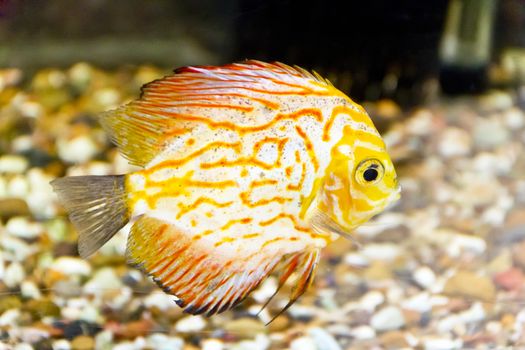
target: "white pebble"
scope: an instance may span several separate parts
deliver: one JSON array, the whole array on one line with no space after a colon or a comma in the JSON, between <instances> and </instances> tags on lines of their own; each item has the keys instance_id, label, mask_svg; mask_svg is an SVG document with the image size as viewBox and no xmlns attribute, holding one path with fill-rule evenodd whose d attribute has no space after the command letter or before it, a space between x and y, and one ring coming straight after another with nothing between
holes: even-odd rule
<instances>
[{"instance_id":1,"label":"white pebble","mask_svg":"<svg viewBox=\"0 0 525 350\"><path fill-rule=\"evenodd\" d=\"M3 327L8 326L12 327L17 325L18 321L21 316L21 311L18 309L9 309L0 315L0 326Z\"/></svg>"},{"instance_id":2,"label":"white pebble","mask_svg":"<svg viewBox=\"0 0 525 350\"><path fill-rule=\"evenodd\" d=\"M504 112L504 117L505 125L511 129L515 130L520 128L524 126L525 124L525 116L523 112L523 111L516 107L512 107L514 108L509 109Z\"/></svg>"},{"instance_id":3,"label":"white pebble","mask_svg":"<svg viewBox=\"0 0 525 350\"><path fill-rule=\"evenodd\" d=\"M17 343L13 348L13 350L32 350L34 349L30 344L26 343Z\"/></svg>"},{"instance_id":4,"label":"white pebble","mask_svg":"<svg viewBox=\"0 0 525 350\"><path fill-rule=\"evenodd\" d=\"M65 339L58 339L60 340L55 340L52 344L52 349L55 350L69 350L71 349L71 345L69 341Z\"/></svg>"},{"instance_id":5,"label":"white pebble","mask_svg":"<svg viewBox=\"0 0 525 350\"><path fill-rule=\"evenodd\" d=\"M109 290L117 290L121 288L123 284L113 268L108 267L99 269L95 272L93 277L84 285L83 289L85 294L91 294L100 295L105 293Z\"/></svg>"},{"instance_id":6,"label":"white pebble","mask_svg":"<svg viewBox=\"0 0 525 350\"><path fill-rule=\"evenodd\" d=\"M487 111L500 110L504 110L512 107L514 103L511 95L507 92L495 90L491 91L480 97L479 101L480 105L483 109Z\"/></svg>"},{"instance_id":7,"label":"white pebble","mask_svg":"<svg viewBox=\"0 0 525 350\"><path fill-rule=\"evenodd\" d=\"M84 163L91 159L99 150L93 139L86 135L76 136L72 139L61 138L57 140L57 149L59 157L64 161L72 163Z\"/></svg>"},{"instance_id":8,"label":"white pebble","mask_svg":"<svg viewBox=\"0 0 525 350\"><path fill-rule=\"evenodd\" d=\"M252 297L259 303L263 303L271 297L275 292L277 288L277 282L275 278L273 277L268 277L256 291L252 293Z\"/></svg>"},{"instance_id":9,"label":"white pebble","mask_svg":"<svg viewBox=\"0 0 525 350\"><path fill-rule=\"evenodd\" d=\"M23 297L31 299L37 299L41 298L41 293L39 289L36 284L32 281L28 280L22 282L21 287L21 293Z\"/></svg>"},{"instance_id":10,"label":"white pebble","mask_svg":"<svg viewBox=\"0 0 525 350\"><path fill-rule=\"evenodd\" d=\"M190 332L195 332L203 330L206 326L206 322L202 316L188 316L178 321L175 326L176 331L185 333Z\"/></svg>"},{"instance_id":11,"label":"white pebble","mask_svg":"<svg viewBox=\"0 0 525 350\"><path fill-rule=\"evenodd\" d=\"M182 339L178 337L168 336L164 334L160 333L156 333L149 336L146 340L146 342L143 347L148 347L153 349L166 350L176 350L183 349L184 343Z\"/></svg>"},{"instance_id":12,"label":"white pebble","mask_svg":"<svg viewBox=\"0 0 525 350\"><path fill-rule=\"evenodd\" d=\"M104 88L98 90L94 93L94 97L97 102L104 106L108 108L112 108L114 107L119 103L120 99L120 94L116 89L110 88Z\"/></svg>"},{"instance_id":13,"label":"white pebble","mask_svg":"<svg viewBox=\"0 0 525 350\"><path fill-rule=\"evenodd\" d=\"M433 131L433 114L427 109L420 109L414 113L406 122L406 130L412 135L423 136L427 135Z\"/></svg>"},{"instance_id":14,"label":"white pebble","mask_svg":"<svg viewBox=\"0 0 525 350\"><path fill-rule=\"evenodd\" d=\"M499 119L494 117L489 119L484 119L480 118L476 125L474 129L474 139L475 143L479 149L491 149L496 147L506 142L509 138L509 132L508 130Z\"/></svg>"},{"instance_id":15,"label":"white pebble","mask_svg":"<svg viewBox=\"0 0 525 350\"><path fill-rule=\"evenodd\" d=\"M316 344L318 350L342 350L341 346L338 343L334 337L329 333L323 329L318 327L314 327L309 329L308 333L313 339Z\"/></svg>"},{"instance_id":16,"label":"white pebble","mask_svg":"<svg viewBox=\"0 0 525 350\"><path fill-rule=\"evenodd\" d=\"M113 348L113 343L112 345L113 339L113 333L108 330L104 330L96 334L95 339L95 348L98 349L108 349Z\"/></svg>"},{"instance_id":17,"label":"white pebble","mask_svg":"<svg viewBox=\"0 0 525 350\"><path fill-rule=\"evenodd\" d=\"M3 281L7 287L12 288L17 286L25 279L26 275L24 269L20 263L16 262L12 262L5 270L4 279Z\"/></svg>"},{"instance_id":18,"label":"white pebble","mask_svg":"<svg viewBox=\"0 0 525 350\"><path fill-rule=\"evenodd\" d=\"M112 348L114 350L139 350L140 348L136 346L134 342L128 341L124 341L114 345Z\"/></svg>"},{"instance_id":19,"label":"white pebble","mask_svg":"<svg viewBox=\"0 0 525 350\"><path fill-rule=\"evenodd\" d=\"M317 347L315 343L311 337L303 336L301 337L296 338L291 342L290 346L290 350L317 350Z\"/></svg>"},{"instance_id":20,"label":"white pebble","mask_svg":"<svg viewBox=\"0 0 525 350\"><path fill-rule=\"evenodd\" d=\"M118 294L113 297L112 299L107 301L108 304L111 308L116 309L121 309L132 299L133 293L132 289L127 286L123 286L118 290Z\"/></svg>"},{"instance_id":21,"label":"white pebble","mask_svg":"<svg viewBox=\"0 0 525 350\"><path fill-rule=\"evenodd\" d=\"M378 243L374 244L369 244L363 247L361 253L367 258L371 260L391 261L398 257L402 252L400 246L396 244L388 243Z\"/></svg>"},{"instance_id":22,"label":"white pebble","mask_svg":"<svg viewBox=\"0 0 525 350\"><path fill-rule=\"evenodd\" d=\"M4 155L0 157L0 173L7 173L20 174L26 171L29 165L27 159L21 156L15 155Z\"/></svg>"},{"instance_id":23,"label":"white pebble","mask_svg":"<svg viewBox=\"0 0 525 350\"><path fill-rule=\"evenodd\" d=\"M217 339L206 339L201 342L202 350L224 350L224 344L221 340Z\"/></svg>"},{"instance_id":24,"label":"white pebble","mask_svg":"<svg viewBox=\"0 0 525 350\"><path fill-rule=\"evenodd\" d=\"M24 101L20 103L19 108L20 113L25 117L31 118L35 118L35 119L40 117L44 115L44 110L43 106L36 102L32 101Z\"/></svg>"},{"instance_id":25,"label":"white pebble","mask_svg":"<svg viewBox=\"0 0 525 350\"><path fill-rule=\"evenodd\" d=\"M358 340L367 340L372 339L376 337L376 331L371 327L367 325L363 325L352 329L349 335Z\"/></svg>"},{"instance_id":26,"label":"white pebble","mask_svg":"<svg viewBox=\"0 0 525 350\"><path fill-rule=\"evenodd\" d=\"M438 151L442 156L446 158L460 156L469 155L471 148L471 139L469 134L464 130L457 128L452 127L445 130L442 135L439 142L438 147Z\"/></svg>"},{"instance_id":27,"label":"white pebble","mask_svg":"<svg viewBox=\"0 0 525 350\"><path fill-rule=\"evenodd\" d=\"M270 339L265 335L263 334L257 334L254 340L245 340L240 342L229 348L231 350L266 350L270 347L271 343Z\"/></svg>"},{"instance_id":28,"label":"white pebble","mask_svg":"<svg viewBox=\"0 0 525 350\"><path fill-rule=\"evenodd\" d=\"M87 322L96 323L101 323L103 320L98 310L98 308L92 305L86 305L81 311L78 317L79 320L82 320Z\"/></svg>"},{"instance_id":29,"label":"white pebble","mask_svg":"<svg viewBox=\"0 0 525 350\"><path fill-rule=\"evenodd\" d=\"M358 267L361 266L368 266L369 264L369 260L361 254L356 252L352 253L349 253L344 256L344 262L349 265Z\"/></svg>"},{"instance_id":30,"label":"white pebble","mask_svg":"<svg viewBox=\"0 0 525 350\"><path fill-rule=\"evenodd\" d=\"M8 185L7 181L4 177L0 176L0 198L4 198L8 196Z\"/></svg>"},{"instance_id":31,"label":"white pebble","mask_svg":"<svg viewBox=\"0 0 525 350\"><path fill-rule=\"evenodd\" d=\"M380 305L385 301L385 297L384 296L381 292L377 291L371 291L367 293L359 300L359 304L360 308L369 312L373 312L376 308L376 307Z\"/></svg>"},{"instance_id":32,"label":"white pebble","mask_svg":"<svg viewBox=\"0 0 525 350\"><path fill-rule=\"evenodd\" d=\"M11 145L14 152L18 153L25 152L29 151L34 147L32 137L29 135L24 135L16 137L13 141Z\"/></svg>"},{"instance_id":33,"label":"white pebble","mask_svg":"<svg viewBox=\"0 0 525 350\"><path fill-rule=\"evenodd\" d=\"M35 238L39 236L43 233L44 229L41 224L29 221L26 217L13 217L7 222L6 227L6 232L14 236L26 239L31 239Z\"/></svg>"},{"instance_id":34,"label":"white pebble","mask_svg":"<svg viewBox=\"0 0 525 350\"><path fill-rule=\"evenodd\" d=\"M483 321L486 317L486 314L484 309L481 303L479 302L475 302L470 308L460 313L459 316L462 320L463 322L468 323Z\"/></svg>"},{"instance_id":35,"label":"white pebble","mask_svg":"<svg viewBox=\"0 0 525 350\"><path fill-rule=\"evenodd\" d=\"M431 301L430 296L427 291L422 293L416 294L407 299L402 302L402 306L404 309L416 311L421 313L430 311L432 309L432 305Z\"/></svg>"},{"instance_id":36,"label":"white pebble","mask_svg":"<svg viewBox=\"0 0 525 350\"><path fill-rule=\"evenodd\" d=\"M428 289L432 287L436 281L436 276L432 269L426 266L422 266L417 268L414 272L413 277L414 281L420 286L426 289Z\"/></svg>"},{"instance_id":37,"label":"white pebble","mask_svg":"<svg viewBox=\"0 0 525 350\"><path fill-rule=\"evenodd\" d=\"M428 338L423 341L425 350L446 350L461 349L463 345L462 339L456 339L454 340L446 338Z\"/></svg>"},{"instance_id":38,"label":"white pebble","mask_svg":"<svg viewBox=\"0 0 525 350\"><path fill-rule=\"evenodd\" d=\"M0 242L0 244L6 254L6 259L14 261L23 261L30 255L37 251L37 246L31 246L24 241L18 238L6 235L5 234Z\"/></svg>"},{"instance_id":39,"label":"white pebble","mask_svg":"<svg viewBox=\"0 0 525 350\"><path fill-rule=\"evenodd\" d=\"M370 324L375 330L380 331L397 330L405 325L405 319L403 314L400 309L394 306L387 306L374 314L371 319Z\"/></svg>"},{"instance_id":40,"label":"white pebble","mask_svg":"<svg viewBox=\"0 0 525 350\"><path fill-rule=\"evenodd\" d=\"M85 260L78 258L64 256L58 258L51 264L50 269L61 273L65 275L80 275L89 276L92 270L91 265Z\"/></svg>"},{"instance_id":41,"label":"white pebble","mask_svg":"<svg viewBox=\"0 0 525 350\"><path fill-rule=\"evenodd\" d=\"M161 291L155 291L150 294L144 299L144 304L148 309L154 307L155 307L162 311L165 311L176 306L175 299L171 296Z\"/></svg>"},{"instance_id":42,"label":"white pebble","mask_svg":"<svg viewBox=\"0 0 525 350\"><path fill-rule=\"evenodd\" d=\"M12 178L9 182L7 186L7 195L11 197L21 198L25 198L29 192L29 184L25 177L21 175L17 175Z\"/></svg>"}]
</instances>

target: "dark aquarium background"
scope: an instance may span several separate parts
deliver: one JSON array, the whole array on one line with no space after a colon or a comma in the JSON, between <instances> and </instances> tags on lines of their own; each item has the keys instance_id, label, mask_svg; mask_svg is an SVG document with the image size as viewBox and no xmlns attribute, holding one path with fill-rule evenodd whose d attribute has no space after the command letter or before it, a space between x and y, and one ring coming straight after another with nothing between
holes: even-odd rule
<instances>
[{"instance_id":1,"label":"dark aquarium background","mask_svg":"<svg viewBox=\"0 0 525 350\"><path fill-rule=\"evenodd\" d=\"M83 0L0 0L0 349L70 350L104 349L259 350L458 349L525 348L525 42L525 2L521 0L349 0L345 1L295 0ZM183 314L174 301L138 270L126 264L124 253L129 226L121 230L99 253L86 260L78 256L77 235L48 183L59 176L124 174L136 170L116 151L97 121L98 114L138 97L142 85L187 65L218 65L246 59L279 61L317 71L367 110L384 138L401 180L402 198L396 205L353 232L357 243L342 239L324 249L315 281L301 300L268 326L264 325L284 306L293 284L287 284L264 312L257 313L276 288L278 277L272 276L237 308L210 318Z\"/></svg>"}]
</instances>

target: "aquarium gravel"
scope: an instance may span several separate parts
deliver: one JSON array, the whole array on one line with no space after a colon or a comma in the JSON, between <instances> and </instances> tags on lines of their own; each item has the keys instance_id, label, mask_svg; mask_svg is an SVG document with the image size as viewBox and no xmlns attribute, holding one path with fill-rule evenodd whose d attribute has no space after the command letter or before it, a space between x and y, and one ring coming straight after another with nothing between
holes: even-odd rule
<instances>
[{"instance_id":1,"label":"aquarium gravel","mask_svg":"<svg viewBox=\"0 0 525 350\"><path fill-rule=\"evenodd\" d=\"M399 203L355 232L356 243L341 238L322 252L321 266L311 289L284 314L264 326L286 303L286 290L261 313L257 313L277 287L277 279L271 276L244 303L232 310L209 318L184 314L169 295L163 293L139 271L127 265L124 255L128 226L88 261L77 256L76 235L48 182L59 176L122 174L134 170L109 141L97 121L97 113L115 107L137 97L140 86L169 72L152 66L124 67L108 72L82 62L66 69L45 69L29 74L16 69L0 70L0 349L117 349L252 350L277 349L310 350L392 349L407 348L431 350L525 347L525 163L525 88L493 91L477 96L450 98L437 97L419 106L406 109L389 100L364 103L373 120L383 128L383 134L397 168L403 193Z\"/></svg>"}]
</instances>

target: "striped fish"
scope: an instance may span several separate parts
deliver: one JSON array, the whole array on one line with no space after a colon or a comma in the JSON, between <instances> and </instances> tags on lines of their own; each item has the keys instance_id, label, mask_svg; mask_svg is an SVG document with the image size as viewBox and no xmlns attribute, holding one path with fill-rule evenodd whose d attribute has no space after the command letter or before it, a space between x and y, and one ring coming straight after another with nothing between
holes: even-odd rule
<instances>
[{"instance_id":1,"label":"striped fish","mask_svg":"<svg viewBox=\"0 0 525 350\"><path fill-rule=\"evenodd\" d=\"M241 301L274 270L280 272L279 287L293 274L297 276L287 308L303 294L312 281L319 259L321 249L341 235L350 237L350 232L400 197L396 174L382 139L364 109L318 75L297 67L252 60L218 67L210 66L180 68L171 75L144 85L140 99L102 115L101 123L129 162L143 169L127 175L67 177L53 181L53 187L79 233L79 253L85 258L96 251L130 220L134 221L127 243L128 260L151 276L167 293L175 295L177 304L189 313L210 315L228 310Z\"/></svg>"}]
</instances>

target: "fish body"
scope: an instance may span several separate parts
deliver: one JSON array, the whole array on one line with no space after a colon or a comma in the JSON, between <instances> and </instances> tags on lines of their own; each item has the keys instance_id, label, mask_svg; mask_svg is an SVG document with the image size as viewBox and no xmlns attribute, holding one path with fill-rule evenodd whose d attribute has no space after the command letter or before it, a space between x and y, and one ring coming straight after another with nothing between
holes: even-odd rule
<instances>
[{"instance_id":1,"label":"fish body","mask_svg":"<svg viewBox=\"0 0 525 350\"><path fill-rule=\"evenodd\" d=\"M128 240L127 252L129 260L150 275L167 292L178 297L178 302L187 312L212 314L226 310L245 298L267 275L280 266L280 286L296 271L298 277L288 307L304 292L312 280L322 248L342 234L346 235L400 197L395 171L381 138L365 110L317 74L283 64L248 61L219 67L188 67L177 70L175 74L145 85L140 99L102 115L101 122L121 151L132 163L144 167L136 172L99 181L98 177L56 179L54 187L80 233L79 248L82 257L92 254L129 220L135 221ZM79 197L88 190L91 194Z\"/></svg>"}]
</instances>

